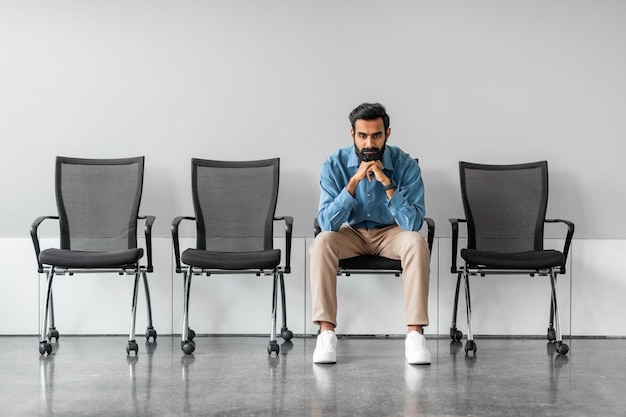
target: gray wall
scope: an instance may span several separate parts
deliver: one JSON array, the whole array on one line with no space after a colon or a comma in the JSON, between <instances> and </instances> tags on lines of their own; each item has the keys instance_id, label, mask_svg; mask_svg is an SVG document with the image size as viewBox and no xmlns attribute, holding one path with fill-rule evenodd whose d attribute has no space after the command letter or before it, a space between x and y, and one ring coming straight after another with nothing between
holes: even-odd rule
<instances>
[{"instance_id":1,"label":"gray wall","mask_svg":"<svg viewBox=\"0 0 626 417\"><path fill-rule=\"evenodd\" d=\"M350 143L347 113L363 100L384 102L392 118L392 142L420 159L427 190L427 212L438 223L432 282L431 306L436 325L431 331L446 333L449 319L449 218L461 216L457 161L512 163L548 159L551 191L548 216L570 219L576 223L571 272L564 283L572 333L626 334L624 324L606 323L605 317L625 313L617 294L624 291L624 274L617 265L626 243L626 206L619 139L626 136L626 3L622 1L387 1L133 1L0 1L0 132L3 154L0 179L3 203L0 207L0 262L10 266L2 277L0 334L37 332L37 276L27 230L35 216L54 213L53 176L54 156L109 157L145 155L147 160L142 213L157 215L155 238L162 251L154 281L167 283L155 295L164 299L169 332L178 328L178 277L171 272L169 224L174 215L191 214L189 158L234 159L281 158L281 190L278 213L294 216L297 251L294 275L298 331L311 331L307 317L307 255L318 198L317 178L321 161L336 148ZM539 296L527 295L543 311L548 299L542 288ZM53 243L57 225L50 224L41 230ZM25 325L4 320L17 310ZM499 334L506 317L487 327ZM547 237L558 239L564 231L550 228Z\"/></svg>"}]
</instances>

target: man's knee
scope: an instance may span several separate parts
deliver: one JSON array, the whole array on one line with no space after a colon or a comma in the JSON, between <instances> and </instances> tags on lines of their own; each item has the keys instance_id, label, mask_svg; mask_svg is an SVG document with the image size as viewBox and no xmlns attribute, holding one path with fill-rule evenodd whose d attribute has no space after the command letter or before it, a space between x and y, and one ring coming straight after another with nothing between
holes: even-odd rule
<instances>
[{"instance_id":1,"label":"man's knee","mask_svg":"<svg viewBox=\"0 0 626 417\"><path fill-rule=\"evenodd\" d=\"M407 231L402 234L403 243L402 247L405 254L418 254L426 252L429 252L428 245L424 237L419 232L411 231Z\"/></svg>"},{"instance_id":2,"label":"man's knee","mask_svg":"<svg viewBox=\"0 0 626 417\"><path fill-rule=\"evenodd\" d=\"M333 243L336 237L336 232L328 231L321 231L315 238L309 249L311 256L313 256L318 253L322 253L332 248L333 247Z\"/></svg>"}]
</instances>

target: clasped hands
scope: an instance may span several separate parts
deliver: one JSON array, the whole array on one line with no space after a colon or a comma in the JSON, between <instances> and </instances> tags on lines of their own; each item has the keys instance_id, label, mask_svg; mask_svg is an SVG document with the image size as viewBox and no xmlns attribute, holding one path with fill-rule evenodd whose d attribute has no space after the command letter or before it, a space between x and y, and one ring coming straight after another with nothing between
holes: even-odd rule
<instances>
[{"instance_id":1,"label":"clasped hands","mask_svg":"<svg viewBox=\"0 0 626 417\"><path fill-rule=\"evenodd\" d=\"M359 181L367 178L371 183L372 177L383 185L388 185L391 181L386 175L383 170L383 163L379 160L366 162L362 161L357 172L355 175Z\"/></svg>"},{"instance_id":2,"label":"clasped hands","mask_svg":"<svg viewBox=\"0 0 626 417\"><path fill-rule=\"evenodd\" d=\"M371 182L373 178L384 186L386 186L392 182L386 175L383 170L383 166L381 161L376 160L374 161L362 161L357 171L347 184L346 189L354 198L356 187L360 181L366 178ZM393 193L393 189L389 192Z\"/></svg>"}]
</instances>

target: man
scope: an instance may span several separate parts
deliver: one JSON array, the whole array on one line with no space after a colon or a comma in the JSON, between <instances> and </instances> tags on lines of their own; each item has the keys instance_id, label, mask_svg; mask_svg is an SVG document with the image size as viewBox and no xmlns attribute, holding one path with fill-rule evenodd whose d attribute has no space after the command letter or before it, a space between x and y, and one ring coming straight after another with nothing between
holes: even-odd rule
<instances>
[{"instance_id":1,"label":"man","mask_svg":"<svg viewBox=\"0 0 626 417\"><path fill-rule=\"evenodd\" d=\"M363 103L349 114L353 144L338 150L323 163L320 178L320 197L318 220L322 232L317 235L310 249L313 321L321 327L313 357L313 363L335 363L337 339L335 333L337 305L336 285L338 260L364 254L373 254L401 260L406 322L408 327L405 343L405 356L409 364L430 364L431 358L421 329L428 325L429 253L426 241L419 232L425 215L424 190L420 169L415 160L396 146L386 145L390 134L389 117L381 104Z\"/></svg>"}]
</instances>

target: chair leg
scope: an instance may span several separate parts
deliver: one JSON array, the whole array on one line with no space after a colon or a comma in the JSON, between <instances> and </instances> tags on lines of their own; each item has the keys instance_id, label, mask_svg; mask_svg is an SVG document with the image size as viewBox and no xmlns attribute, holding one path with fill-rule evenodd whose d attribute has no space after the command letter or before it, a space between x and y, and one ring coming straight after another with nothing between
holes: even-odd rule
<instances>
[{"instance_id":1,"label":"chair leg","mask_svg":"<svg viewBox=\"0 0 626 417\"><path fill-rule=\"evenodd\" d=\"M453 341L460 341L463 335L462 332L457 329L457 324L458 302L460 289L460 285L463 273L459 272L457 278L457 279L452 317L452 321L450 329L450 336Z\"/></svg>"},{"instance_id":2,"label":"chair leg","mask_svg":"<svg viewBox=\"0 0 626 417\"><path fill-rule=\"evenodd\" d=\"M279 275L276 271L273 276L272 306L271 323L270 338L267 349L268 354L271 355L274 351L278 356L280 348L276 340L276 318L278 283Z\"/></svg>"},{"instance_id":3,"label":"chair leg","mask_svg":"<svg viewBox=\"0 0 626 417\"><path fill-rule=\"evenodd\" d=\"M551 290L550 301L550 311L548 327L547 332L547 340L551 343L555 341L556 339L556 334L554 326L554 318L555 314L554 307L554 296Z\"/></svg>"},{"instance_id":4,"label":"chair leg","mask_svg":"<svg viewBox=\"0 0 626 417\"><path fill-rule=\"evenodd\" d=\"M131 310L130 328L129 335L129 340L126 349L128 355L131 351L138 355L138 346L135 339L135 331L136 315L137 299L139 282L140 278L140 273L138 268L135 275L133 290L133 294Z\"/></svg>"},{"instance_id":5,"label":"chair leg","mask_svg":"<svg viewBox=\"0 0 626 417\"><path fill-rule=\"evenodd\" d=\"M556 284L557 284L556 272L551 269L550 274L552 293L552 304L554 313L555 335L555 349L558 354L562 355L566 355L569 351L569 346L562 342L561 328L560 324L560 320L558 311L557 296Z\"/></svg>"},{"instance_id":6,"label":"chair leg","mask_svg":"<svg viewBox=\"0 0 626 417\"><path fill-rule=\"evenodd\" d=\"M59 333L55 326L55 321L53 295L53 291L51 287L50 294L50 299L49 318L49 322L48 331L47 335L50 342L55 338L58 343L59 337Z\"/></svg>"},{"instance_id":7,"label":"chair leg","mask_svg":"<svg viewBox=\"0 0 626 417\"><path fill-rule=\"evenodd\" d=\"M41 355L50 354L52 351L52 345L49 343L47 334L48 334L47 329L50 309L52 298L52 284L54 276L54 266L48 271L46 273L46 293L43 306L41 323L40 328L40 332L39 351Z\"/></svg>"},{"instance_id":8,"label":"chair leg","mask_svg":"<svg viewBox=\"0 0 626 417\"><path fill-rule=\"evenodd\" d=\"M145 292L145 296L147 309L147 328L145 336L147 341L149 342L151 337L154 343L155 341L156 343L157 333L153 326L152 315L151 301L150 294L147 277L147 273L144 271L142 271L142 278Z\"/></svg>"},{"instance_id":9,"label":"chair leg","mask_svg":"<svg viewBox=\"0 0 626 417\"><path fill-rule=\"evenodd\" d=\"M466 270L463 275L464 275L465 287L466 306L467 316L467 325L468 329L467 340L465 347L465 351L467 355L471 350L475 355L477 348L477 346L473 339L473 335L471 315L471 301L469 279L469 275Z\"/></svg>"},{"instance_id":10,"label":"chair leg","mask_svg":"<svg viewBox=\"0 0 626 417\"><path fill-rule=\"evenodd\" d=\"M279 272L280 286L281 297L282 317L281 337L286 341L291 340L293 336L293 332L289 330L288 331L287 322L286 297L285 291L284 278L284 274L281 272Z\"/></svg>"},{"instance_id":11,"label":"chair leg","mask_svg":"<svg viewBox=\"0 0 626 417\"><path fill-rule=\"evenodd\" d=\"M192 332L189 328L189 316L188 318L189 308L190 290L192 274L192 267L189 267L186 272L183 272L184 283L183 296L183 321L182 334L181 347L182 351L186 354L191 354L195 349L195 342L193 341Z\"/></svg>"}]
</instances>

